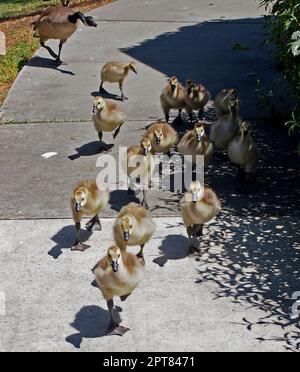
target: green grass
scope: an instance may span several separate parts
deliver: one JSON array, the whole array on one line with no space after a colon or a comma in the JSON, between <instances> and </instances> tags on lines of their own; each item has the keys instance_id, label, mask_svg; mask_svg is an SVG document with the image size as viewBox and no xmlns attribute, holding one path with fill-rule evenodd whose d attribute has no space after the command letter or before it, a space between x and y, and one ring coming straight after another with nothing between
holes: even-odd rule
<instances>
[{"instance_id":1,"label":"green grass","mask_svg":"<svg viewBox=\"0 0 300 372\"><path fill-rule=\"evenodd\" d=\"M3 83L7 83L13 80L23 66L31 56L36 49L38 45L38 43L34 41L30 43L23 41L13 45L12 47L8 49L7 54L1 58L0 69L0 81Z\"/></svg>"},{"instance_id":2,"label":"green grass","mask_svg":"<svg viewBox=\"0 0 300 372\"><path fill-rule=\"evenodd\" d=\"M16 17L22 15L30 14L33 12L37 11L50 5L60 4L62 0L53 0L49 1L37 0L0 0L0 20L9 19L7 18ZM74 4L84 2L84 0L73 0L72 3Z\"/></svg>"}]
</instances>

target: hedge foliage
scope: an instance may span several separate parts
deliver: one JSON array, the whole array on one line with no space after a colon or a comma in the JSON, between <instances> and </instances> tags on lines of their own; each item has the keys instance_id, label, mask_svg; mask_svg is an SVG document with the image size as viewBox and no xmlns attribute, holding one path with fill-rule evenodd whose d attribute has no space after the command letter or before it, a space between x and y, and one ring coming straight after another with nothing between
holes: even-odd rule
<instances>
[{"instance_id":1,"label":"hedge foliage","mask_svg":"<svg viewBox=\"0 0 300 372\"><path fill-rule=\"evenodd\" d=\"M261 5L265 7L269 11L269 16L266 17L268 25L271 31L270 43L274 43L276 47L276 52L275 56L280 67L293 93L293 111L290 116L290 120L286 123L290 134L300 133L300 0L260 0ZM300 155L300 143L297 149Z\"/></svg>"}]
</instances>

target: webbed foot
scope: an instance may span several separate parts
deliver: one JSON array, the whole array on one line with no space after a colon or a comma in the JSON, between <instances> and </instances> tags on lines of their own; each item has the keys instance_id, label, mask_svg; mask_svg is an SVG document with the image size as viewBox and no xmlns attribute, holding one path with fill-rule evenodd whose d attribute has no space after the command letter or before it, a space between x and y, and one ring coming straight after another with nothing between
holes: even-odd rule
<instances>
[{"instance_id":1,"label":"webbed foot","mask_svg":"<svg viewBox=\"0 0 300 372\"><path fill-rule=\"evenodd\" d=\"M120 298L122 302L126 301L126 300L131 294L132 293L125 295L120 297Z\"/></svg>"},{"instance_id":2,"label":"webbed foot","mask_svg":"<svg viewBox=\"0 0 300 372\"><path fill-rule=\"evenodd\" d=\"M90 220L85 226L88 232L89 230L89 232L96 231L102 231L102 226L99 219L95 218L94 218Z\"/></svg>"},{"instance_id":3,"label":"webbed foot","mask_svg":"<svg viewBox=\"0 0 300 372\"><path fill-rule=\"evenodd\" d=\"M90 245L85 244L81 242L77 242L79 243L75 243L74 245L71 249L71 251L79 251L83 252L91 247Z\"/></svg>"},{"instance_id":4,"label":"webbed foot","mask_svg":"<svg viewBox=\"0 0 300 372\"><path fill-rule=\"evenodd\" d=\"M119 325L112 329L109 328L106 333L107 336L113 336L116 335L121 337L131 329Z\"/></svg>"}]
</instances>

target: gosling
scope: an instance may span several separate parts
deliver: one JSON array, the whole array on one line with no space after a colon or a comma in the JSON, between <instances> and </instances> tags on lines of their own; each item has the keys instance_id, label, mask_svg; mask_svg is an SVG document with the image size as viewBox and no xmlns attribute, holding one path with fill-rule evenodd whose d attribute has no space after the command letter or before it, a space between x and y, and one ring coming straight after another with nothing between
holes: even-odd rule
<instances>
[{"instance_id":1,"label":"gosling","mask_svg":"<svg viewBox=\"0 0 300 372\"><path fill-rule=\"evenodd\" d=\"M262 157L260 152L252 136L252 130L251 125L247 122L242 122L240 130L238 134L232 141L229 145L228 150L228 155L231 162L241 167L239 173L239 177L241 182L240 191L243 193L249 193L254 180L254 175L256 171L258 162Z\"/></svg>"},{"instance_id":2,"label":"gosling","mask_svg":"<svg viewBox=\"0 0 300 372\"><path fill-rule=\"evenodd\" d=\"M178 145L177 148L180 154L184 156L188 155L192 156L192 163L196 165L197 156L204 155L204 162L205 166L209 165L213 157L214 153L214 146L212 142L210 142L205 132L204 123L200 122L195 125L194 129L189 131L183 136Z\"/></svg>"},{"instance_id":3,"label":"gosling","mask_svg":"<svg viewBox=\"0 0 300 372\"><path fill-rule=\"evenodd\" d=\"M131 295L134 290L141 282L143 280L145 268L145 262L142 256L138 257L125 251L121 251L117 246L114 245L109 248L106 256L96 265L92 271L94 274L99 288L104 298L107 302L107 306L110 313L110 322L106 334L109 336L113 335L122 336L131 329L122 326L115 321L114 316L114 297L118 295L123 302Z\"/></svg>"},{"instance_id":4,"label":"gosling","mask_svg":"<svg viewBox=\"0 0 300 372\"><path fill-rule=\"evenodd\" d=\"M149 242L156 230L156 226L149 212L143 207L135 203L130 203L129 205L123 208L117 218L114 225L113 230L114 239L116 243L121 250L126 250L127 246L140 246L140 251L138 254L139 257L143 257L143 252L145 244Z\"/></svg>"},{"instance_id":5,"label":"gosling","mask_svg":"<svg viewBox=\"0 0 300 372\"><path fill-rule=\"evenodd\" d=\"M133 73L137 74L137 71L135 66L135 62L124 63L120 62L110 62L106 64L102 67L101 74L101 78L100 93L103 89L103 85L105 82L114 83L119 83L119 87L121 92L121 100L127 100L128 98L124 96L123 89L123 84L129 72L130 71L135 72Z\"/></svg>"},{"instance_id":6,"label":"gosling","mask_svg":"<svg viewBox=\"0 0 300 372\"><path fill-rule=\"evenodd\" d=\"M151 142L152 150L154 154L158 153L169 154L171 149L177 144L178 140L178 133L174 130L172 126L166 123L159 122L151 125L146 132L145 136L149 138Z\"/></svg>"},{"instance_id":7,"label":"gosling","mask_svg":"<svg viewBox=\"0 0 300 372\"><path fill-rule=\"evenodd\" d=\"M240 105L240 100L238 96L238 90L234 88L230 88L232 89L225 89L220 92L216 98L214 104L215 111L218 118L220 118L226 115L230 115L229 106L229 102L237 102L239 107Z\"/></svg>"},{"instance_id":8,"label":"gosling","mask_svg":"<svg viewBox=\"0 0 300 372\"><path fill-rule=\"evenodd\" d=\"M74 13L71 8L69 8L67 3L62 5L56 6L51 6L44 10L38 18L32 25L34 26L34 37L40 38L40 43L57 62L57 63L61 63L61 52L64 44L77 29L80 21L85 25L91 27L98 27L91 16L86 16L80 12ZM50 47L45 44L48 39L53 39L60 40L58 54L55 53Z\"/></svg>"},{"instance_id":9,"label":"gosling","mask_svg":"<svg viewBox=\"0 0 300 372\"><path fill-rule=\"evenodd\" d=\"M148 198L148 194L147 189L149 188L152 176L153 176L155 165L154 159L152 153L152 147L150 139L147 137L143 137L139 145L132 146L128 148L127 153L127 158L122 161L123 168L129 179L130 183L129 192L141 191L134 181L135 180L138 182L142 190L143 195L143 199L141 203L144 208L149 209Z\"/></svg>"},{"instance_id":10,"label":"gosling","mask_svg":"<svg viewBox=\"0 0 300 372\"><path fill-rule=\"evenodd\" d=\"M114 102L104 100L102 97L95 97L93 105L93 120L94 126L97 132L98 132L98 136L101 143L103 136L103 132L111 132L115 131L113 137L115 140L127 118L127 116L125 112L119 105Z\"/></svg>"},{"instance_id":11,"label":"gosling","mask_svg":"<svg viewBox=\"0 0 300 372\"><path fill-rule=\"evenodd\" d=\"M73 192L71 200L71 207L75 224L76 232L76 239L73 247L72 248L73 251L84 251L91 247L85 244L80 241L80 237L81 221L83 217L95 216L86 224L86 228L91 232L96 224L101 231L102 229L99 214L104 210L108 203L110 196L109 191L100 190L97 185L95 180L86 180L79 183Z\"/></svg>"},{"instance_id":12,"label":"gosling","mask_svg":"<svg viewBox=\"0 0 300 372\"><path fill-rule=\"evenodd\" d=\"M217 122L212 125L210 133L210 141L214 143L215 147L220 150L227 150L230 143L235 137L238 133L239 129L240 129L241 119L239 115L239 104L238 100L231 101L231 99L228 103L228 108L229 114L221 117Z\"/></svg>"},{"instance_id":13,"label":"gosling","mask_svg":"<svg viewBox=\"0 0 300 372\"><path fill-rule=\"evenodd\" d=\"M186 227L190 243L189 254L195 253L199 249L193 245L194 238L201 236L203 236L203 229L204 225L212 220L221 212L221 204L218 197L213 190L207 187L203 187L198 181L191 183L189 190L184 195L180 203L182 219Z\"/></svg>"},{"instance_id":14,"label":"gosling","mask_svg":"<svg viewBox=\"0 0 300 372\"><path fill-rule=\"evenodd\" d=\"M179 109L179 116L181 116L182 110L186 107L185 99L186 93L184 88L178 81L177 77L172 77L169 81L168 85L164 88L162 93L160 97L161 104L165 117L167 124L170 118L169 114L171 109Z\"/></svg>"},{"instance_id":15,"label":"gosling","mask_svg":"<svg viewBox=\"0 0 300 372\"><path fill-rule=\"evenodd\" d=\"M203 113L204 108L210 100L211 99L211 95L204 85L200 84L201 85L196 85L192 80L188 80L187 82L186 89L186 94L185 98L186 104L186 110L188 114L191 121L192 123L194 119L193 113L194 109L198 111L199 120L200 119Z\"/></svg>"}]
</instances>

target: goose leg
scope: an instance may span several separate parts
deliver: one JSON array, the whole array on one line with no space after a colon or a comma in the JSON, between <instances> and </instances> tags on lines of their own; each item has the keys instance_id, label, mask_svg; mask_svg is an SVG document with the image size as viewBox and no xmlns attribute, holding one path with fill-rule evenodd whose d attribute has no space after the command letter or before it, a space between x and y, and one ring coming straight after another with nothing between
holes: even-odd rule
<instances>
[{"instance_id":1,"label":"goose leg","mask_svg":"<svg viewBox=\"0 0 300 372\"><path fill-rule=\"evenodd\" d=\"M102 92L103 91L103 87L104 83L102 80L99 88L99 92Z\"/></svg>"},{"instance_id":2,"label":"goose leg","mask_svg":"<svg viewBox=\"0 0 300 372\"><path fill-rule=\"evenodd\" d=\"M197 180L197 172L196 165L194 162L192 165L192 180L193 182Z\"/></svg>"},{"instance_id":3,"label":"goose leg","mask_svg":"<svg viewBox=\"0 0 300 372\"><path fill-rule=\"evenodd\" d=\"M203 108L199 110L198 115L199 119L201 119L204 112Z\"/></svg>"},{"instance_id":4,"label":"goose leg","mask_svg":"<svg viewBox=\"0 0 300 372\"><path fill-rule=\"evenodd\" d=\"M102 227L100 219L98 215L95 215L86 225L87 230L89 231L93 231L94 226L97 225L97 229L98 231L102 231Z\"/></svg>"},{"instance_id":5,"label":"goose leg","mask_svg":"<svg viewBox=\"0 0 300 372\"><path fill-rule=\"evenodd\" d=\"M120 298L122 302L126 301L126 299L132 294L130 293L128 294L120 297Z\"/></svg>"},{"instance_id":6,"label":"goose leg","mask_svg":"<svg viewBox=\"0 0 300 372\"><path fill-rule=\"evenodd\" d=\"M147 191L145 190L143 190L143 198L142 203L141 203L144 208L148 210L149 210L149 206L148 202L147 198L148 199L147 195Z\"/></svg>"},{"instance_id":7,"label":"goose leg","mask_svg":"<svg viewBox=\"0 0 300 372\"><path fill-rule=\"evenodd\" d=\"M195 247L194 244L194 240L196 231L194 230L200 225L192 225L187 227L187 232L189 239L190 244L188 252L188 255L191 256L195 254L195 253L199 251L198 247Z\"/></svg>"},{"instance_id":8,"label":"goose leg","mask_svg":"<svg viewBox=\"0 0 300 372\"><path fill-rule=\"evenodd\" d=\"M121 82L120 81L119 86L121 93L121 100L128 100L127 96L126 98L123 91L123 82Z\"/></svg>"},{"instance_id":9,"label":"goose leg","mask_svg":"<svg viewBox=\"0 0 300 372\"><path fill-rule=\"evenodd\" d=\"M76 239L74 244L72 248L70 249L73 251L80 251L82 252L90 248L90 246L85 244L81 242L80 241L80 234L81 224L82 223L78 222L75 224L76 232Z\"/></svg>"},{"instance_id":10,"label":"goose leg","mask_svg":"<svg viewBox=\"0 0 300 372\"><path fill-rule=\"evenodd\" d=\"M44 44L46 43L42 42L41 41L41 46L46 49L51 56L56 60L57 60L58 56L51 48Z\"/></svg>"},{"instance_id":11,"label":"goose leg","mask_svg":"<svg viewBox=\"0 0 300 372\"><path fill-rule=\"evenodd\" d=\"M254 178L251 174L246 172L241 168L239 168L238 173L238 182L239 180L238 192L241 194L248 194L251 192L254 182Z\"/></svg>"},{"instance_id":12,"label":"goose leg","mask_svg":"<svg viewBox=\"0 0 300 372\"><path fill-rule=\"evenodd\" d=\"M64 43L65 43L65 40L61 40L59 44L59 51L58 55L56 59L57 63L62 63L61 58L60 60L61 52L62 48Z\"/></svg>"},{"instance_id":13,"label":"goose leg","mask_svg":"<svg viewBox=\"0 0 300 372\"><path fill-rule=\"evenodd\" d=\"M192 124L194 120L193 110L188 109L187 111L189 116L189 118Z\"/></svg>"},{"instance_id":14,"label":"goose leg","mask_svg":"<svg viewBox=\"0 0 300 372\"><path fill-rule=\"evenodd\" d=\"M144 259L144 253L143 252L145 244L141 244L140 246L141 248L138 254L137 253L137 257Z\"/></svg>"},{"instance_id":15,"label":"goose leg","mask_svg":"<svg viewBox=\"0 0 300 372\"><path fill-rule=\"evenodd\" d=\"M122 123L116 130L113 135L113 138L116 139L116 138L120 132L122 125Z\"/></svg>"},{"instance_id":16,"label":"goose leg","mask_svg":"<svg viewBox=\"0 0 300 372\"><path fill-rule=\"evenodd\" d=\"M102 132L98 132L99 141L102 142L103 136L103 132L101 131Z\"/></svg>"},{"instance_id":17,"label":"goose leg","mask_svg":"<svg viewBox=\"0 0 300 372\"><path fill-rule=\"evenodd\" d=\"M122 336L131 329L124 327L123 327L116 323L114 319L114 313L113 315L114 308L114 304L113 300L109 300L108 302L107 300L107 306L110 313L110 323L108 328L106 332L106 335L109 336L115 335L119 336L123 337Z\"/></svg>"},{"instance_id":18,"label":"goose leg","mask_svg":"<svg viewBox=\"0 0 300 372\"><path fill-rule=\"evenodd\" d=\"M167 123L169 122L170 118L170 110L166 108L164 108L165 119Z\"/></svg>"}]
</instances>

